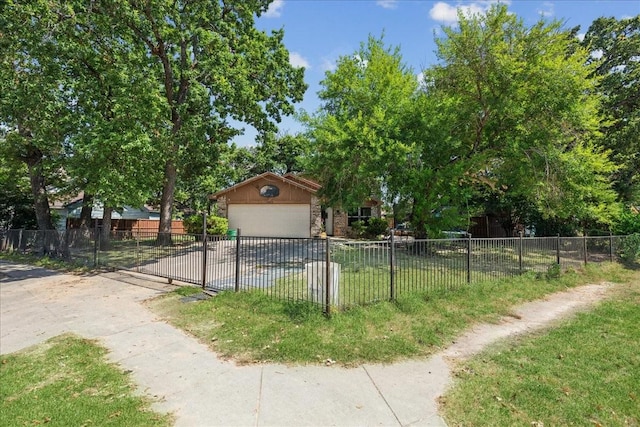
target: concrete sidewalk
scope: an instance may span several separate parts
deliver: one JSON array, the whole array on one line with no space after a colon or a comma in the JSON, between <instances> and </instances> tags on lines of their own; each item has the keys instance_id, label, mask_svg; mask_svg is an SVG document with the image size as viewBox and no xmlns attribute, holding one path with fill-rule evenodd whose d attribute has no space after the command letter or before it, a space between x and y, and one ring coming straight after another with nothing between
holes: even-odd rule
<instances>
[{"instance_id":1,"label":"concrete sidewalk","mask_svg":"<svg viewBox=\"0 0 640 427\"><path fill-rule=\"evenodd\" d=\"M141 302L170 290L172 286L152 279L146 280L131 278L126 282L101 275L79 276L61 274L37 268L0 261L0 354L10 353L41 342L51 337L67 332L99 340L110 350L109 357L125 370L130 370L141 392L156 399L154 409L175 414L177 426L376 426L445 426L437 413L436 397L441 394L449 379L449 370L442 356L437 356L427 361L416 361L387 365L367 365L352 369L318 366L292 367L274 364L242 366L220 360L207 347L181 331L161 321L143 306Z\"/></svg>"}]
</instances>

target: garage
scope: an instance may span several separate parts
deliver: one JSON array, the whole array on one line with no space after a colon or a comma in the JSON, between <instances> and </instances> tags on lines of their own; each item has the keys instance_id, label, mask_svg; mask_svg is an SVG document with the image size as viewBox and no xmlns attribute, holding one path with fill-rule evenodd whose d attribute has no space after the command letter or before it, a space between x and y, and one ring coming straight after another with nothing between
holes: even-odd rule
<instances>
[{"instance_id":1,"label":"garage","mask_svg":"<svg viewBox=\"0 0 640 427\"><path fill-rule=\"evenodd\" d=\"M247 236L270 237L302 237L307 238L311 237L311 213L309 204L228 204L228 212L229 228L234 229L240 229L242 235Z\"/></svg>"}]
</instances>

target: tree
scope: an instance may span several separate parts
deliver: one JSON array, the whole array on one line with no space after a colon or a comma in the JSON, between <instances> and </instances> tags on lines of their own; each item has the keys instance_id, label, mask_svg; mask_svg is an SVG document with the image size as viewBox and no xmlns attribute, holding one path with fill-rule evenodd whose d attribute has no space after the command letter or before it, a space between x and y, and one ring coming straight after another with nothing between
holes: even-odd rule
<instances>
[{"instance_id":1,"label":"tree","mask_svg":"<svg viewBox=\"0 0 640 427\"><path fill-rule=\"evenodd\" d=\"M157 130L165 154L159 232L164 235L170 233L175 190L180 171L189 168L194 156L209 153L208 146L226 143L237 131L226 122L230 118L250 124L260 131L275 129L273 121L279 121L282 113L292 113L292 102L300 100L304 91L303 69L290 66L288 52L282 44L283 30L276 31L269 35L254 28L254 18L267 10L270 0L241 0L186 2L176 2L165 0L150 0L143 2L102 1L97 8L114 22L121 22L127 27L135 41L145 47L145 56L155 60L155 73L161 88L167 126Z\"/></svg>"},{"instance_id":2,"label":"tree","mask_svg":"<svg viewBox=\"0 0 640 427\"><path fill-rule=\"evenodd\" d=\"M413 152L413 142L405 137L405 119L418 85L416 78L410 69L404 65L398 48L392 49L386 48L382 39L371 37L352 55L340 57L335 72L327 72L319 95L323 102L322 108L312 116L304 115L303 119L308 127L311 144L308 169L323 185L321 193L327 204L341 206L345 209L357 207L370 197L383 197L391 203L396 199L398 190L395 185L400 181L402 172L406 170L405 157Z\"/></svg>"},{"instance_id":3,"label":"tree","mask_svg":"<svg viewBox=\"0 0 640 427\"><path fill-rule=\"evenodd\" d=\"M386 201L407 210L418 235L439 235L442 230L457 226L467 227L471 216L485 209L478 194L500 200L502 205L518 201L509 210L521 217L524 212L513 212L523 206L532 207L546 217L575 222L610 222L618 208L607 177L616 169L605 152L592 143L599 126L598 96L593 93L595 82L584 63L588 52L575 44L571 32L563 30L559 22L540 22L528 28L503 5L495 5L484 15L466 16L460 14L458 28L444 28L444 36L437 40L439 64L424 70L419 89L415 76L402 63L399 50L385 50L381 41L372 39L353 56L340 58L335 72L327 74L320 95L325 102L321 111L307 120L313 141L314 163L327 198L349 207L379 193Z\"/></svg>"},{"instance_id":4,"label":"tree","mask_svg":"<svg viewBox=\"0 0 640 427\"><path fill-rule=\"evenodd\" d=\"M283 31L276 31L269 35L254 28L254 19L267 9L269 1L173 2L158 0L139 2L114 0L102 2L4 2L1 11L3 52L9 53L2 58L2 83L1 122L10 129L6 139L30 167L39 218L48 216L46 172L63 171L67 190L82 189L89 197L99 198L107 208L117 208L128 202L140 202L153 190L151 182L158 181L155 171L161 170L161 218L159 231L166 237L170 231L175 190L180 176L196 176L217 162L230 138L240 132L227 123L230 118L252 125L261 132L273 130L281 114L292 113L292 103L300 99L304 91L303 70L289 66L287 51L282 44ZM41 227L50 227L43 219Z\"/></svg>"},{"instance_id":5,"label":"tree","mask_svg":"<svg viewBox=\"0 0 640 427\"><path fill-rule=\"evenodd\" d=\"M600 144L607 149L612 150L612 159L622 167L615 173L615 188L623 201L631 204L640 202L640 130L640 97L638 87L640 83L640 59L638 55L640 51L640 14L632 18L617 20L613 18L599 18L592 23L583 40L582 45L592 52L587 61L592 66L593 74L600 77L596 90L603 95L601 114L608 119L603 124Z\"/></svg>"},{"instance_id":6,"label":"tree","mask_svg":"<svg viewBox=\"0 0 640 427\"><path fill-rule=\"evenodd\" d=\"M158 162L163 158L152 142L153 129L160 126L157 119L160 108L157 80L149 78L151 69L143 51L136 51L136 47L118 25L107 21L84 2L50 2L38 1L26 4L10 3L2 10L2 18L8 23L3 41L9 55L3 65L5 75L20 83L14 86L10 78L4 91L2 120L9 130L7 140L13 141L14 155L28 163L41 164L64 177L53 183L50 176L39 177L40 189L36 201L42 216L48 216L47 187L55 184L58 195L73 195L84 192L81 220L85 229L89 227L93 203L96 199L105 205L105 229L109 231L110 211L128 204L140 206L146 201L157 179Z\"/></svg>"},{"instance_id":7,"label":"tree","mask_svg":"<svg viewBox=\"0 0 640 427\"><path fill-rule=\"evenodd\" d=\"M64 143L71 128L68 107L72 101L62 82L63 68L47 52L57 49L50 33L55 27L55 19L41 3L17 5L12 2L5 2L0 5L0 53L0 125L3 129L2 147L3 154L27 166L38 228L42 230L54 229L48 199L47 186L54 183L60 170L60 161L64 153ZM45 20L47 25L40 25Z\"/></svg>"},{"instance_id":8,"label":"tree","mask_svg":"<svg viewBox=\"0 0 640 427\"><path fill-rule=\"evenodd\" d=\"M8 156L0 155L0 180L3 184L0 188L0 229L15 229L19 228L32 229L37 228L37 222L33 205L33 198L31 194L26 164L13 161Z\"/></svg>"},{"instance_id":9,"label":"tree","mask_svg":"<svg viewBox=\"0 0 640 427\"><path fill-rule=\"evenodd\" d=\"M425 94L445 101L450 108L445 118L452 140L460 146L452 163L468 163L462 170L461 182L483 186L499 197L526 200L546 217L583 222L588 221L610 223L619 208L607 178L615 169L606 152L597 148L593 142L599 126L598 97L592 90L597 81L590 76L591 69L584 66L588 51L575 46L571 32L563 29L561 23L541 21L528 28L503 5L495 5L484 16L460 17L459 28L445 28L445 36L437 41L440 64L424 72L428 83Z\"/></svg>"},{"instance_id":10,"label":"tree","mask_svg":"<svg viewBox=\"0 0 640 427\"><path fill-rule=\"evenodd\" d=\"M266 172L271 172L282 175L293 172L305 172L305 162L309 153L309 141L301 134L292 135L287 133L283 134L277 134L270 132L261 136L258 141L258 145L252 149L255 159L255 166L252 174L258 174Z\"/></svg>"},{"instance_id":11,"label":"tree","mask_svg":"<svg viewBox=\"0 0 640 427\"><path fill-rule=\"evenodd\" d=\"M88 227L94 200L103 204L102 232L101 245L106 246L109 242L112 212L126 206L142 206L159 187L163 155L153 137L154 131L163 126L160 118L162 106L157 80L152 77L153 67L144 50L133 42L121 24L109 22L105 16L93 13L91 6L78 1L71 12L61 17L56 36L60 47L56 54L57 59L65 64L65 76L71 83L74 96L73 113L77 120L77 127L67 140L68 151L64 169L69 177L66 183L66 192L74 194L84 190L85 198L82 212L86 217L82 223ZM64 4L59 4L60 10L64 10Z\"/></svg>"}]
</instances>

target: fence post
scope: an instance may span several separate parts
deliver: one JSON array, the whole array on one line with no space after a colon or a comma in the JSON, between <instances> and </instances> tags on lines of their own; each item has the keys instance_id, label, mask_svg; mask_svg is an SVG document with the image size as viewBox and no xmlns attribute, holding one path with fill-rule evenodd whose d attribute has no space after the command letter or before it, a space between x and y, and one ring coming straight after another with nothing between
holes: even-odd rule
<instances>
[{"instance_id":1,"label":"fence post","mask_svg":"<svg viewBox=\"0 0 640 427\"><path fill-rule=\"evenodd\" d=\"M207 262L207 246L208 248L207 241L207 214L205 211L203 214L203 230L202 235L203 243L203 247L202 254L203 252L202 265L202 281L201 286L204 291L206 284Z\"/></svg>"},{"instance_id":2,"label":"fence post","mask_svg":"<svg viewBox=\"0 0 640 427\"><path fill-rule=\"evenodd\" d=\"M523 233L524 232L520 231L519 236L519 271L521 275L523 272Z\"/></svg>"},{"instance_id":3,"label":"fence post","mask_svg":"<svg viewBox=\"0 0 640 427\"><path fill-rule=\"evenodd\" d=\"M395 282L394 278L395 272L394 264L395 260L395 256L394 229L391 229L390 240L390 300L395 302L396 296Z\"/></svg>"},{"instance_id":4,"label":"fence post","mask_svg":"<svg viewBox=\"0 0 640 427\"><path fill-rule=\"evenodd\" d=\"M22 241L23 233L24 229L20 229L19 231L19 235L17 251L19 253L21 249L22 245Z\"/></svg>"},{"instance_id":5,"label":"fence post","mask_svg":"<svg viewBox=\"0 0 640 427\"><path fill-rule=\"evenodd\" d=\"M330 239L328 236L325 240L325 290L324 313L327 317L331 315L331 297L330 293L331 289L330 281L331 277L330 264Z\"/></svg>"},{"instance_id":6,"label":"fence post","mask_svg":"<svg viewBox=\"0 0 640 427\"><path fill-rule=\"evenodd\" d=\"M556 261L557 265L560 265L561 263L560 250L561 244L560 235L558 232L557 236L556 243Z\"/></svg>"},{"instance_id":7,"label":"fence post","mask_svg":"<svg viewBox=\"0 0 640 427\"><path fill-rule=\"evenodd\" d=\"M235 263L235 280L234 291L239 292L240 267L240 247L241 231L238 227L236 234L236 240Z\"/></svg>"},{"instance_id":8,"label":"fence post","mask_svg":"<svg viewBox=\"0 0 640 427\"><path fill-rule=\"evenodd\" d=\"M99 230L98 223L97 218L94 223L94 257L93 264L95 269L97 266L98 259L97 258L99 239Z\"/></svg>"},{"instance_id":9,"label":"fence post","mask_svg":"<svg viewBox=\"0 0 640 427\"><path fill-rule=\"evenodd\" d=\"M471 267L472 241L472 237L471 233L468 234L467 255L467 283L470 284L471 282Z\"/></svg>"},{"instance_id":10,"label":"fence post","mask_svg":"<svg viewBox=\"0 0 640 427\"><path fill-rule=\"evenodd\" d=\"M584 263L586 266L587 262L588 255L587 252L587 234L586 229L583 234L583 247Z\"/></svg>"},{"instance_id":11,"label":"fence post","mask_svg":"<svg viewBox=\"0 0 640 427\"><path fill-rule=\"evenodd\" d=\"M140 242L139 244L140 237L140 233L139 231L135 233L136 239L136 271L139 272L140 270Z\"/></svg>"},{"instance_id":12,"label":"fence post","mask_svg":"<svg viewBox=\"0 0 640 427\"><path fill-rule=\"evenodd\" d=\"M613 248L614 242L613 235L611 231L609 233L610 252L610 261L613 262L614 260L614 246Z\"/></svg>"}]
</instances>

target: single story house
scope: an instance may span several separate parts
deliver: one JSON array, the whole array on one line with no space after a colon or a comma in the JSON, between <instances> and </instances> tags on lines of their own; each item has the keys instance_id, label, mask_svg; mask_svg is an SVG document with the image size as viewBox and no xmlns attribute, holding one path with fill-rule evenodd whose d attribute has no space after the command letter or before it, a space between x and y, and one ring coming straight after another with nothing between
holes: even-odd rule
<instances>
[{"instance_id":1,"label":"single story house","mask_svg":"<svg viewBox=\"0 0 640 427\"><path fill-rule=\"evenodd\" d=\"M66 200L60 199L54 197L52 201L50 201L50 208L51 212L54 216L56 222L55 226L58 231L65 231L67 228L67 222L69 215L69 206L75 205L78 201L81 205L83 197L83 192L74 197Z\"/></svg>"},{"instance_id":2,"label":"single story house","mask_svg":"<svg viewBox=\"0 0 640 427\"><path fill-rule=\"evenodd\" d=\"M137 207L125 206L121 209L113 210L111 216L111 230L116 231L157 232L160 218L158 209L146 205L141 207ZM80 214L82 209L83 199L83 192L65 202L56 199L50 208L54 212L58 218L58 222L55 227L61 231L68 229L78 228L80 223ZM91 212L91 228L96 225L101 226L103 214L103 206L101 202L96 201L93 206ZM177 234L184 233L182 220L172 220L172 232Z\"/></svg>"},{"instance_id":3,"label":"single story house","mask_svg":"<svg viewBox=\"0 0 640 427\"><path fill-rule=\"evenodd\" d=\"M240 229L242 235L261 237L301 237L306 238L319 236L324 230L329 236L346 236L353 221L366 220L371 217L380 217L381 203L375 200L369 200L360 208L350 213L339 208L323 206L317 194L322 185L310 179L290 173L283 176L270 172L266 172L210 195L209 199L217 203L217 215L228 219L230 229Z\"/></svg>"}]
</instances>

